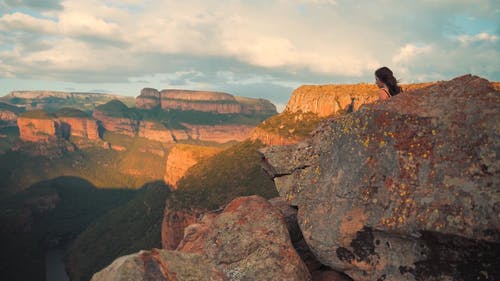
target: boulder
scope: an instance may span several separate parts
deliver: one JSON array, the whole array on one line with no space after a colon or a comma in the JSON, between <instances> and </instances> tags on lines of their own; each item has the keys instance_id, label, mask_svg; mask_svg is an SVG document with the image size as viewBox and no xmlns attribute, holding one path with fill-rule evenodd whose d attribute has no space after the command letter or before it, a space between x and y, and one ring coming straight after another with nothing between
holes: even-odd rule
<instances>
[{"instance_id":1,"label":"boulder","mask_svg":"<svg viewBox=\"0 0 500 281\"><path fill-rule=\"evenodd\" d=\"M271 147L262 150L265 169L273 176L280 195L293 205L298 207L298 221L306 242L322 264L346 273L355 280L498 280L500 264L498 257L500 250L499 211L500 161L498 157L500 124L500 95L487 80L475 76L465 75L446 82L440 82L396 96L387 101L363 106L356 112L327 120L314 132L311 139L291 146Z\"/></svg>"},{"instance_id":2,"label":"boulder","mask_svg":"<svg viewBox=\"0 0 500 281\"><path fill-rule=\"evenodd\" d=\"M238 197L228 204L222 213L209 215L198 224L186 229L186 235L176 251L160 250L144 251L117 259L111 265L97 273L93 275L92 281L109 280L238 280L291 280L304 281L312 279L306 267L293 248L288 233L284 220L279 210L275 208L264 198L258 196Z\"/></svg>"}]
</instances>

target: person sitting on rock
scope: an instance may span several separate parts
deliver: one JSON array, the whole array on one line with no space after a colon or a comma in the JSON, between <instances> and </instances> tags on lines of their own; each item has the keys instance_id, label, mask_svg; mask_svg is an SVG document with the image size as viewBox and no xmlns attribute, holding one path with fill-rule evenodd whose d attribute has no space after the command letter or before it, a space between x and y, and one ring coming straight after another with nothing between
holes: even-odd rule
<instances>
[{"instance_id":1,"label":"person sitting on rock","mask_svg":"<svg viewBox=\"0 0 500 281\"><path fill-rule=\"evenodd\" d=\"M402 91L398 84L397 80L394 76L392 71L387 67L384 66L376 70L375 73L376 84L379 88L379 100L386 100L393 96L398 94Z\"/></svg>"}]
</instances>

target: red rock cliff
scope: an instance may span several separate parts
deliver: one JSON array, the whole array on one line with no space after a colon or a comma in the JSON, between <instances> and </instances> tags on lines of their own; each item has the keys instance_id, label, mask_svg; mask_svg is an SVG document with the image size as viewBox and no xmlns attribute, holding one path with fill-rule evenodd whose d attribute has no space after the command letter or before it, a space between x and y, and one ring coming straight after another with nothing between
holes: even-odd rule
<instances>
[{"instance_id":1,"label":"red rock cliff","mask_svg":"<svg viewBox=\"0 0 500 281\"><path fill-rule=\"evenodd\" d=\"M146 109L151 109L156 107L160 105L160 94L157 89L149 88L145 88L141 90L141 94L136 98L136 106L137 108Z\"/></svg>"},{"instance_id":2,"label":"red rock cliff","mask_svg":"<svg viewBox=\"0 0 500 281\"><path fill-rule=\"evenodd\" d=\"M68 135L75 136L85 138L92 140L96 140L100 139L98 130L98 126L96 120L89 118L65 117L61 117L57 119L61 122L61 128L64 130L69 130Z\"/></svg>"},{"instance_id":3,"label":"red rock cliff","mask_svg":"<svg viewBox=\"0 0 500 281\"><path fill-rule=\"evenodd\" d=\"M121 118L108 116L104 113L96 109L93 113L93 117L101 122L104 128L109 131L130 136L135 136L139 126L138 121L132 119L126 118Z\"/></svg>"},{"instance_id":4,"label":"red rock cliff","mask_svg":"<svg viewBox=\"0 0 500 281\"><path fill-rule=\"evenodd\" d=\"M248 138L255 126L239 125L212 125L214 126L206 125L194 125L183 123L182 125L188 128L188 132L192 139L196 140L205 141L210 141L220 143L224 143L230 141L242 141Z\"/></svg>"},{"instance_id":5,"label":"red rock cliff","mask_svg":"<svg viewBox=\"0 0 500 281\"><path fill-rule=\"evenodd\" d=\"M196 164L201 160L209 157L222 150L216 147L199 146L183 144L178 144L172 148L168 155L167 160L164 181L175 189L177 185L177 181L184 176L187 170Z\"/></svg>"},{"instance_id":6,"label":"red rock cliff","mask_svg":"<svg viewBox=\"0 0 500 281\"><path fill-rule=\"evenodd\" d=\"M59 131L59 124L53 119L41 119L25 117L18 117L17 122L19 128L20 136L21 140L25 141L34 142L48 142L57 138Z\"/></svg>"}]
</instances>

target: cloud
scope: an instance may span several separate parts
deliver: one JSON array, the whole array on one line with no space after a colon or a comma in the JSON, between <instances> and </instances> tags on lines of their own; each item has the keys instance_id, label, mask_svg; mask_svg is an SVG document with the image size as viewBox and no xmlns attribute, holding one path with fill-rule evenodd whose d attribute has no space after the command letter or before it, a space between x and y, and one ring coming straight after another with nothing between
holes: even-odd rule
<instances>
[{"instance_id":1,"label":"cloud","mask_svg":"<svg viewBox=\"0 0 500 281\"><path fill-rule=\"evenodd\" d=\"M465 45L476 42L495 42L498 40L498 36L497 36L493 34L489 34L485 32L482 32L475 35L471 35L465 34L458 36L457 39L460 43Z\"/></svg>"},{"instance_id":2,"label":"cloud","mask_svg":"<svg viewBox=\"0 0 500 281\"><path fill-rule=\"evenodd\" d=\"M16 8L23 7L32 8L38 10L59 10L62 8L61 1L59 0L42 0L44 1L36 0L4 0L0 1L0 7L4 6L8 8Z\"/></svg>"},{"instance_id":3,"label":"cloud","mask_svg":"<svg viewBox=\"0 0 500 281\"><path fill-rule=\"evenodd\" d=\"M188 0L184 1L90 0L40 1L0 0L0 42L0 77L32 78L79 83L123 83L122 89L140 87L148 82L159 88L170 86L204 88L267 96L284 103L293 88L301 84L372 82L373 70L386 64L406 81L444 79L470 72L500 81L498 70L499 50L498 4L491 0L466 1L430 0L413 2L388 0L358 1L301 0L245 1Z\"/></svg>"},{"instance_id":4,"label":"cloud","mask_svg":"<svg viewBox=\"0 0 500 281\"><path fill-rule=\"evenodd\" d=\"M428 54L432 51L432 47L430 45L416 46L418 45L408 43L401 47L398 53L393 56L392 61L395 63L405 63L410 61L413 60L419 56L424 54Z\"/></svg>"}]
</instances>

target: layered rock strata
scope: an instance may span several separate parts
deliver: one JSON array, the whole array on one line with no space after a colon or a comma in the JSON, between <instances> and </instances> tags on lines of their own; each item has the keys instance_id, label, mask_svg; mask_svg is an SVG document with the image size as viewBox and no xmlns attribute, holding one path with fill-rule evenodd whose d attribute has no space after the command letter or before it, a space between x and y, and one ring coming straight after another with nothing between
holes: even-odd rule
<instances>
[{"instance_id":1,"label":"layered rock strata","mask_svg":"<svg viewBox=\"0 0 500 281\"><path fill-rule=\"evenodd\" d=\"M321 263L346 273L356 280L496 280L500 275L497 254L500 249L500 240L498 208L500 198L498 193L500 164L497 153L500 149L499 133L500 129L500 95L487 80L474 76L466 75L447 82L441 82L394 97L387 101L364 107L354 113L326 121L308 141L290 146L272 147L263 150L267 170L274 178L278 191L289 203L298 207L298 221L305 240Z\"/></svg>"},{"instance_id":2,"label":"layered rock strata","mask_svg":"<svg viewBox=\"0 0 500 281\"><path fill-rule=\"evenodd\" d=\"M19 117L17 120L21 140L31 142L47 142L55 140L61 133L59 124L56 120L52 119L41 119L26 117Z\"/></svg>"},{"instance_id":3,"label":"layered rock strata","mask_svg":"<svg viewBox=\"0 0 500 281\"><path fill-rule=\"evenodd\" d=\"M221 214L207 217L198 223L187 228L184 238L176 251L162 250L141 251L139 253L119 258L109 266L93 276L92 281L107 280L279 280L301 281L312 280L309 272L293 248L282 214L263 198L256 196L251 196L236 199L229 203Z\"/></svg>"},{"instance_id":4,"label":"layered rock strata","mask_svg":"<svg viewBox=\"0 0 500 281\"><path fill-rule=\"evenodd\" d=\"M131 118L124 118L108 116L107 114L96 109L93 113L93 117L99 121L102 125L105 130L129 136L136 136L139 128L139 121Z\"/></svg>"}]
</instances>

